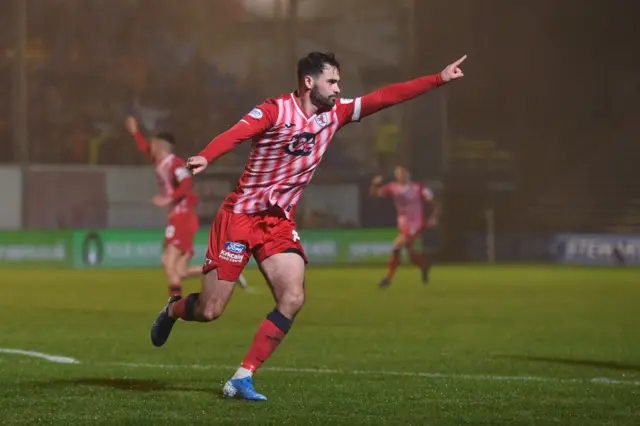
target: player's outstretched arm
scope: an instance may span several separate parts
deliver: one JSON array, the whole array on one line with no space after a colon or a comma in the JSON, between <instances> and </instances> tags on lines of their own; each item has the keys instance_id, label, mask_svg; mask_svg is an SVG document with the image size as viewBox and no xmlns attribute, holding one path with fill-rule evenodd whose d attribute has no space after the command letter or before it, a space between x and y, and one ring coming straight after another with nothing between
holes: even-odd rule
<instances>
[{"instance_id":1,"label":"player's outstretched arm","mask_svg":"<svg viewBox=\"0 0 640 426\"><path fill-rule=\"evenodd\" d=\"M154 160L151 154L150 145L149 143L140 131L137 121L133 116L128 116L125 121L125 126L130 134L132 135L140 151L148 157L151 161L155 161Z\"/></svg>"},{"instance_id":2,"label":"player's outstretched arm","mask_svg":"<svg viewBox=\"0 0 640 426\"><path fill-rule=\"evenodd\" d=\"M255 108L235 125L231 128L214 138L198 155L191 157L187 160L187 167L195 175L204 171L209 164L228 152L244 141L250 139L263 133L274 125L277 119L278 113L278 107L274 100L267 100L261 105Z\"/></svg>"},{"instance_id":3,"label":"player's outstretched arm","mask_svg":"<svg viewBox=\"0 0 640 426\"><path fill-rule=\"evenodd\" d=\"M388 107L407 101L449 82L463 77L464 75L460 67L467 57L465 54L464 56L446 67L443 71L437 74L429 75L405 82L392 84L381 88L371 93L364 96L360 99L360 111L359 118L365 117Z\"/></svg>"}]
</instances>

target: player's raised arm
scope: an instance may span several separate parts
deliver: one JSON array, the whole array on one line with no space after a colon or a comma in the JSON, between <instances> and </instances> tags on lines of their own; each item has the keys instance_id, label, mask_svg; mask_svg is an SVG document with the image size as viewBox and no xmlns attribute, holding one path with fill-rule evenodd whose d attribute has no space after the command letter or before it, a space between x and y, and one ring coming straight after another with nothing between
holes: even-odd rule
<instances>
[{"instance_id":1,"label":"player's raised arm","mask_svg":"<svg viewBox=\"0 0 640 426\"><path fill-rule=\"evenodd\" d=\"M388 195L388 191L386 190L385 186L382 185L383 177L382 175L377 175L379 176L374 177L371 184L370 189L370 195L374 197L385 197Z\"/></svg>"},{"instance_id":2,"label":"player's raised arm","mask_svg":"<svg viewBox=\"0 0 640 426\"><path fill-rule=\"evenodd\" d=\"M244 117L235 125L215 138L197 155L188 159L187 166L194 175L203 171L210 163L233 149L238 145L244 141L252 138L263 133L272 127L276 122L278 115L278 107L275 101L271 99L266 101L261 105L255 108Z\"/></svg>"},{"instance_id":3,"label":"player's raised arm","mask_svg":"<svg viewBox=\"0 0 640 426\"><path fill-rule=\"evenodd\" d=\"M343 121L358 121L362 118L388 107L410 100L431 90L464 76L462 71L459 66L463 63L467 56L465 55L461 58L449 65L441 73L420 77L409 81L388 85L366 95L354 100L348 100L351 105L349 109L350 115Z\"/></svg>"},{"instance_id":4,"label":"player's raised arm","mask_svg":"<svg viewBox=\"0 0 640 426\"><path fill-rule=\"evenodd\" d=\"M140 151L148 157L151 161L155 161L151 152L151 148L149 143L147 139L143 136L139 129L137 121L134 117L130 116L125 119L125 126L130 134L132 135Z\"/></svg>"}]
</instances>

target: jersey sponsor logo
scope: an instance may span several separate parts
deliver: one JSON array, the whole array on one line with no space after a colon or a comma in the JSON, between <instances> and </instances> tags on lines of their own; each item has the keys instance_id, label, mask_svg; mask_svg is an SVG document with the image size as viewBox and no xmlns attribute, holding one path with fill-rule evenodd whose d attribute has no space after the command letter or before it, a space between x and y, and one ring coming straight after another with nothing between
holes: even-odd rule
<instances>
[{"instance_id":1,"label":"jersey sponsor logo","mask_svg":"<svg viewBox=\"0 0 640 426\"><path fill-rule=\"evenodd\" d=\"M263 113L261 109L257 107L256 106L248 115L251 117L257 119L259 119L263 117Z\"/></svg>"},{"instance_id":2,"label":"jersey sponsor logo","mask_svg":"<svg viewBox=\"0 0 640 426\"><path fill-rule=\"evenodd\" d=\"M238 254L242 254L246 249L246 246L240 243L234 242L226 242L224 246L227 251Z\"/></svg>"},{"instance_id":3,"label":"jersey sponsor logo","mask_svg":"<svg viewBox=\"0 0 640 426\"><path fill-rule=\"evenodd\" d=\"M348 104L353 102L355 100L351 98L342 98L341 101L342 104Z\"/></svg>"},{"instance_id":4,"label":"jersey sponsor logo","mask_svg":"<svg viewBox=\"0 0 640 426\"><path fill-rule=\"evenodd\" d=\"M329 123L329 119L327 113L324 113L316 117L316 121L319 125L324 126L325 126Z\"/></svg>"},{"instance_id":5,"label":"jersey sponsor logo","mask_svg":"<svg viewBox=\"0 0 640 426\"><path fill-rule=\"evenodd\" d=\"M313 150L316 143L316 134L305 132L300 134L294 135L290 142L284 146L284 150L287 154L295 156L309 156Z\"/></svg>"}]
</instances>

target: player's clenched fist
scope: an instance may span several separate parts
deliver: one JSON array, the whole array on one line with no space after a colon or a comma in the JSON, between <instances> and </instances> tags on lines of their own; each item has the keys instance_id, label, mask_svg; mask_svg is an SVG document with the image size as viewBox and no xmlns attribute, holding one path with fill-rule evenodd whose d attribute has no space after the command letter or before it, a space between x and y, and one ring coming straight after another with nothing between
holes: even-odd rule
<instances>
[{"instance_id":1,"label":"player's clenched fist","mask_svg":"<svg viewBox=\"0 0 640 426\"><path fill-rule=\"evenodd\" d=\"M190 157L187 161L187 168L191 171L194 176L201 172L205 170L208 165L207 161L204 157L200 156Z\"/></svg>"},{"instance_id":2,"label":"player's clenched fist","mask_svg":"<svg viewBox=\"0 0 640 426\"><path fill-rule=\"evenodd\" d=\"M125 125L130 134L135 135L138 131L138 126L137 122L135 118L131 116L130 116L126 118Z\"/></svg>"}]
</instances>

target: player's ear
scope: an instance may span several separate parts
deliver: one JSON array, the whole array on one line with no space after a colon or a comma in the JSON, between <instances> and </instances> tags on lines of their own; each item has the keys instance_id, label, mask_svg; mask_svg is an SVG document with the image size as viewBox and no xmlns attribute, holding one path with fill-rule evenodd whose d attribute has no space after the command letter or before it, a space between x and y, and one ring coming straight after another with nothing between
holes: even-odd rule
<instances>
[{"instance_id":1,"label":"player's ear","mask_svg":"<svg viewBox=\"0 0 640 426\"><path fill-rule=\"evenodd\" d=\"M311 90L314 86L315 82L312 76L308 75L304 77L304 82L306 89Z\"/></svg>"}]
</instances>

